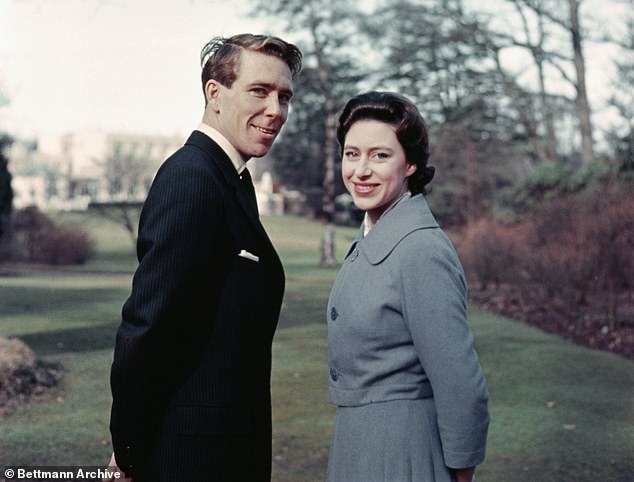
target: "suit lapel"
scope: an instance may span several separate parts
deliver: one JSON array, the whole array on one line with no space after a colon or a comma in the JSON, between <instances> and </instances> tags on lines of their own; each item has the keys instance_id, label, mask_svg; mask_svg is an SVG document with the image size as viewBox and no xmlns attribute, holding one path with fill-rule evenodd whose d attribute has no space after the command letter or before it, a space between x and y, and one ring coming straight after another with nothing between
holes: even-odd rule
<instances>
[{"instance_id":1,"label":"suit lapel","mask_svg":"<svg viewBox=\"0 0 634 482\"><path fill-rule=\"evenodd\" d=\"M221 173L225 183L235 195L237 203L246 216L256 229L266 240L270 242L270 240L260 221L257 209L250 208L254 202L253 195L254 197L253 187L246 185L247 180L241 180L235 168L227 154L223 151L221 147L205 134L199 131L194 131L190 136L186 143L196 146L204 151L218 168ZM253 183L249 178L248 182Z\"/></svg>"}]
</instances>

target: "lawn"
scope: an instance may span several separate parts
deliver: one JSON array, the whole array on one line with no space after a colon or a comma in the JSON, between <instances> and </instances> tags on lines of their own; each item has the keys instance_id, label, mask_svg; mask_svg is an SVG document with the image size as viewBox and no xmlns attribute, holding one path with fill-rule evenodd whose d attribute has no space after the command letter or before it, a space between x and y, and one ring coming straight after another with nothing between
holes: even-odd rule
<instances>
[{"instance_id":1,"label":"lawn","mask_svg":"<svg viewBox=\"0 0 634 482\"><path fill-rule=\"evenodd\" d=\"M491 423L487 461L478 469L479 482L624 482L634 480L634 380L632 363L615 355L582 348L517 322L473 309L470 318L491 393ZM77 214L63 217L92 231L97 239L97 257L85 266L61 271L39 271L0 278L0 336L20 336L45 360L61 362L66 369L64 382L51 397L23 406L0 421L0 465L91 465L107 463L111 449L107 426L110 401L108 378L113 339L122 302L128 293L134 261L130 240L122 229L108 222ZM334 409L327 402L325 301L337 270L317 268L321 225L290 217L271 217L263 219L286 267L287 287L282 314L274 345L273 389L274 405L274 481L281 482L323 481ZM340 260L355 230L341 227L337 232L337 253Z\"/></svg>"}]
</instances>

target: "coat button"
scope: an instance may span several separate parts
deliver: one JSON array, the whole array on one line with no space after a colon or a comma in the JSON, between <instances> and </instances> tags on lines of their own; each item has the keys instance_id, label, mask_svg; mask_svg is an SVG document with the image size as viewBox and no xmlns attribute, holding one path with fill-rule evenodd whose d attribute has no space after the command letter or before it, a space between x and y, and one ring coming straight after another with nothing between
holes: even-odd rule
<instances>
[{"instance_id":1,"label":"coat button","mask_svg":"<svg viewBox=\"0 0 634 482\"><path fill-rule=\"evenodd\" d=\"M336 382L338 379L338 373L336 369L334 368L330 368L330 371L329 369L331 379Z\"/></svg>"},{"instance_id":2,"label":"coat button","mask_svg":"<svg viewBox=\"0 0 634 482\"><path fill-rule=\"evenodd\" d=\"M335 321L337 319L338 315L338 313L335 307L333 307L331 308L330 317L332 321Z\"/></svg>"}]
</instances>

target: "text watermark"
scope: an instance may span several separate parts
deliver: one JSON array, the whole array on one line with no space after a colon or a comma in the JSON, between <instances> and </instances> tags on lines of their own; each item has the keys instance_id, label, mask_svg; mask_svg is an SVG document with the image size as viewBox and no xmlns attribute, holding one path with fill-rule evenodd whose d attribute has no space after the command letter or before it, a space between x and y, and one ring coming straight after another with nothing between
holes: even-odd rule
<instances>
[{"instance_id":1,"label":"text watermark","mask_svg":"<svg viewBox=\"0 0 634 482\"><path fill-rule=\"evenodd\" d=\"M124 480L125 474L120 470L115 467L83 466L66 466L62 467L52 466L5 466L0 481L48 481L52 480L63 481L85 481Z\"/></svg>"}]
</instances>

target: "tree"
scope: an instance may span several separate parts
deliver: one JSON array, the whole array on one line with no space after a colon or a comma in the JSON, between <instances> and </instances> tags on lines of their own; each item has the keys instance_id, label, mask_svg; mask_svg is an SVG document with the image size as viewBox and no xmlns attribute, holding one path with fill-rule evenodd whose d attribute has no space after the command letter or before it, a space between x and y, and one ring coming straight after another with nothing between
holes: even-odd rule
<instances>
[{"instance_id":1,"label":"tree","mask_svg":"<svg viewBox=\"0 0 634 482\"><path fill-rule=\"evenodd\" d=\"M4 257L8 248L10 240L10 223L12 210L13 196L13 191L11 185L11 175L8 168L8 164L9 160L4 152L13 142L12 138L6 134L0 134L0 257Z\"/></svg>"},{"instance_id":2,"label":"tree","mask_svg":"<svg viewBox=\"0 0 634 482\"><path fill-rule=\"evenodd\" d=\"M576 76L576 81L574 84L576 91L576 95L575 99L579 120L582 143L582 159L584 163L590 162L594 157L594 153L592 127L590 116L590 107L587 93L586 82L586 73L585 60L582 45L583 36L579 16L579 7L582 0L568 0L569 12L569 22L562 22L561 25L568 29L571 38Z\"/></svg>"},{"instance_id":3,"label":"tree","mask_svg":"<svg viewBox=\"0 0 634 482\"><path fill-rule=\"evenodd\" d=\"M296 156L302 152L307 155L297 157L306 163L310 159L318 159L321 166L321 205L318 213L325 223L322 239L320 266L334 266L336 262L334 257L335 247L334 231L335 199L340 182L337 169L338 147L335 132L337 111L341 108L343 99L355 91L363 70L353 59L358 55L358 45L352 46L346 42L352 32L356 30L354 4L341 0L255 0L255 13L267 15L276 19L286 18L289 31L300 32L306 36L301 44L304 55L305 70L298 82L299 86L297 98L293 104L293 113L283 136L273 152L276 156L284 149L288 149ZM303 141L298 138L312 134L312 140ZM298 141L299 151L293 141ZM289 164L297 165L297 159Z\"/></svg>"},{"instance_id":4,"label":"tree","mask_svg":"<svg viewBox=\"0 0 634 482\"><path fill-rule=\"evenodd\" d=\"M91 202L89 206L97 214L122 226L127 232L134 249L136 249L138 216L143 203L142 199L145 195L152 181L152 166L147 157L136 155L132 152L123 153L116 150L109 155L104 163L105 178L109 201Z\"/></svg>"},{"instance_id":5,"label":"tree","mask_svg":"<svg viewBox=\"0 0 634 482\"><path fill-rule=\"evenodd\" d=\"M612 127L609 137L614 148L616 158L618 163L619 171L634 173L634 17L628 21L627 26L628 30L626 38L620 44L623 54L616 62L617 77L613 83L614 91L609 101L610 105L614 108L619 117L618 122Z\"/></svg>"},{"instance_id":6,"label":"tree","mask_svg":"<svg viewBox=\"0 0 634 482\"><path fill-rule=\"evenodd\" d=\"M525 143L525 138L517 138L517 122L512 118L499 73L491 56L491 41L482 24L466 13L460 0L440 2L420 2L409 0L398 0L385 5L370 15L364 24L378 51L385 52L384 62L378 64L375 72L376 84L382 88L401 92L416 102L431 128L431 162L437 169L437 178L432 185L430 200L437 215L445 225L449 223L461 224L490 210L499 191L512 182L515 172L513 144Z\"/></svg>"},{"instance_id":7,"label":"tree","mask_svg":"<svg viewBox=\"0 0 634 482\"><path fill-rule=\"evenodd\" d=\"M544 69L546 64L556 69L560 75L575 91L574 99L581 143L581 159L584 164L594 159L594 148L590 106L588 98L586 83L586 66L583 46L585 39L580 16L580 7L583 0L566 0L565 4L557 0L509 0L513 5L522 18L525 34L529 37L530 31L526 18L526 9L535 15L539 39L537 44L525 43L514 43L528 49L532 54L539 73L538 79L542 96L545 100L545 88ZM550 27L556 29L549 37L556 38L561 31L569 36L570 40L569 47L562 52L562 46L558 43L547 43L546 30ZM550 114L547 110L549 105L547 101L543 105L549 137L551 134L552 124L548 124ZM574 71L574 75L569 74L570 66Z\"/></svg>"},{"instance_id":8,"label":"tree","mask_svg":"<svg viewBox=\"0 0 634 482\"><path fill-rule=\"evenodd\" d=\"M557 156L557 141L555 131L554 113L551 100L552 96L548 94L546 83L546 45L548 38L544 16L537 12L534 29L531 26L531 22L520 0L510 0L521 21L521 33L508 35L495 34L496 38L501 40L502 45L493 47L497 69L501 76L505 91L512 100L536 153L540 163L556 161ZM508 47L519 47L529 52L537 70L539 108L541 116L537 114L533 108L537 99L524 88L520 87L519 83L504 67L500 57L501 50ZM539 118L543 119L545 133L545 141L540 134Z\"/></svg>"}]
</instances>

